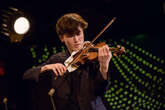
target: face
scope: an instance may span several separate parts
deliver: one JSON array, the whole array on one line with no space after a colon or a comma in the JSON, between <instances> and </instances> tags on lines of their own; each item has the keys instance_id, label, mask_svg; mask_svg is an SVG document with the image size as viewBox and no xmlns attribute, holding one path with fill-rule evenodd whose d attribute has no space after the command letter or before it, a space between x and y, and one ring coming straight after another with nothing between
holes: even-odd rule
<instances>
[{"instance_id":1,"label":"face","mask_svg":"<svg viewBox=\"0 0 165 110\"><path fill-rule=\"evenodd\" d=\"M68 49L71 54L74 50L75 51L80 50L82 48L84 41L84 36L83 29L80 27L78 27L79 31L80 31L78 35L70 36L66 34L65 34L61 37L61 41L64 42Z\"/></svg>"}]
</instances>

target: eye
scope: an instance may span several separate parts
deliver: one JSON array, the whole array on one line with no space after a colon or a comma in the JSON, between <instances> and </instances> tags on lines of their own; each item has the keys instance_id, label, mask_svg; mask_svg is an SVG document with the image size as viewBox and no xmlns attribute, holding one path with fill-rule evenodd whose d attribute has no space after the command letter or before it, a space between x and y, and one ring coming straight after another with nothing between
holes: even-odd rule
<instances>
[{"instance_id":1,"label":"eye","mask_svg":"<svg viewBox=\"0 0 165 110\"><path fill-rule=\"evenodd\" d=\"M77 36L81 35L81 31L80 31L75 35L79 35Z\"/></svg>"}]
</instances>

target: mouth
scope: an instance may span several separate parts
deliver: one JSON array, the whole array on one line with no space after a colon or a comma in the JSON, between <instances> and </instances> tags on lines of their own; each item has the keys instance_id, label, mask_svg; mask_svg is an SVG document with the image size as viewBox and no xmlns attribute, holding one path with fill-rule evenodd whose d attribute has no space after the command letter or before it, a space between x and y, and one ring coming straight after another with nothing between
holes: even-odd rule
<instances>
[{"instance_id":1,"label":"mouth","mask_svg":"<svg viewBox=\"0 0 165 110\"><path fill-rule=\"evenodd\" d=\"M75 44L75 45L73 46L77 48L81 46L81 44Z\"/></svg>"}]
</instances>

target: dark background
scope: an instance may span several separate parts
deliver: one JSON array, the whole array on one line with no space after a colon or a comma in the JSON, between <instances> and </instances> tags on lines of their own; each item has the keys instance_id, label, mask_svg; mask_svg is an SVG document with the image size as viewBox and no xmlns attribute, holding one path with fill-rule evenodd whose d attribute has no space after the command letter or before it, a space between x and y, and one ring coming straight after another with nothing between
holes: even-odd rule
<instances>
[{"instance_id":1,"label":"dark background","mask_svg":"<svg viewBox=\"0 0 165 110\"><path fill-rule=\"evenodd\" d=\"M21 10L26 13L29 18L31 22L31 29L28 33L20 43L11 43L9 38L0 33L0 59L1 65L5 70L5 74L2 76L0 76L0 105L3 106L2 101L4 97L8 97L9 103L8 101L9 109L14 110L27 110L28 101L27 88L25 87L26 83L22 80L22 76L26 69L30 68L34 63L28 48L35 46L41 47L46 44L50 46L54 46L60 47L61 44L58 38L54 29L55 24L58 18L64 14L70 12L74 12L78 13L84 17L89 23L89 27L85 33L88 40L92 40L111 19L116 15L117 19L113 25L102 35L100 39L109 39L107 38L118 39L125 38L141 45L143 48L148 50L158 57L164 58L165 53L164 50L165 33L164 29L165 23L165 12L163 6L164 0L97 0L85 0L81 1L67 0L42 0L0 0L0 9L1 11L6 9L10 6L15 7ZM144 39L138 41L135 36L138 34L144 34L148 36Z\"/></svg>"}]
</instances>

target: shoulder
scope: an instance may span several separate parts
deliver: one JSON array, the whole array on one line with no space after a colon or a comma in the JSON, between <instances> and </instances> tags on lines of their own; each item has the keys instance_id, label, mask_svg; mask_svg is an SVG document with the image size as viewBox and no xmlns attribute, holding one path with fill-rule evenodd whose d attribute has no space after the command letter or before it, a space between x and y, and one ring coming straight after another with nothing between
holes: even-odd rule
<instances>
[{"instance_id":1,"label":"shoulder","mask_svg":"<svg viewBox=\"0 0 165 110\"><path fill-rule=\"evenodd\" d=\"M58 57L59 58L67 57L68 56L66 52L59 52L57 53L52 55L50 58Z\"/></svg>"},{"instance_id":2,"label":"shoulder","mask_svg":"<svg viewBox=\"0 0 165 110\"><path fill-rule=\"evenodd\" d=\"M57 53L52 55L49 59L49 61L54 62L60 62L68 58L68 56L66 52L59 52Z\"/></svg>"}]
</instances>

